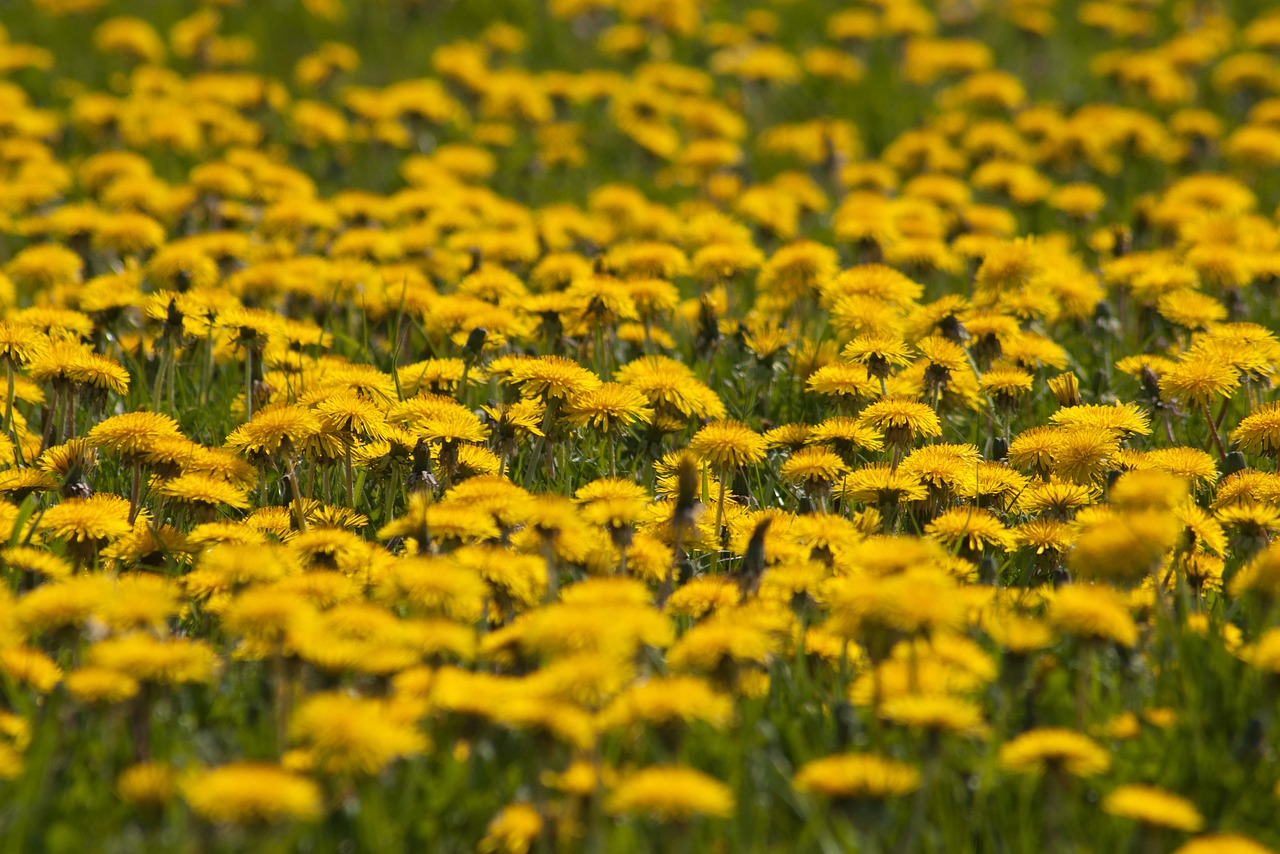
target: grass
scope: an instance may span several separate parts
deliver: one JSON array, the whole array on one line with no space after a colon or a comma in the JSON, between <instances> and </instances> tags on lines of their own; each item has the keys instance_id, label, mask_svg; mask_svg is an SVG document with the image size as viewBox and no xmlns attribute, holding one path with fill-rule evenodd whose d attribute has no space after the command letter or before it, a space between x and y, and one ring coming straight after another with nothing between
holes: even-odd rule
<instances>
[{"instance_id":1,"label":"grass","mask_svg":"<svg viewBox=\"0 0 1280 854\"><path fill-rule=\"evenodd\" d=\"M837 43L828 30L845 3L704 4L692 30L637 2L566 18L554 4L362 2L334 21L291 1L228 6L194 55L176 55L195 8L140 1L127 9L166 41L163 72L94 40L114 7L58 15L52 0L24 4L0 49L10 116L0 138L0 346L15 403L0 476L0 829L0 851L724 851L1186 851L1275 848L1277 680L1276 420L1277 151L1266 4L1221 4L1191 21L1175 10L1108 4L1053 7L1045 35L1009 8L862 6L879 30L861 43ZM907 765L911 786L829 777L817 791L801 782L811 762L846 756ZM438 79L462 118L434 124L412 116L435 96L392 100L395 83ZM328 41L350 45L360 67L308 84L294 69ZM784 50L776 81L733 70L733 43ZM333 108L334 139L312 144L292 108L306 98ZM489 45L477 75L434 52L464 42ZM868 417L878 399L926 404L902 426ZM91 180L124 150L138 153L149 174ZM1135 783L1165 790L1137 817L1116 804ZM700 172L683 159L711 138L733 156ZM1078 184L1100 191L1101 205L1080 211L1055 193ZM875 334L890 370L844 349ZM822 470L796 474L805 447L832 451ZM279 94L234 105L237 87L264 83ZM22 44L49 50L52 71L25 65ZM173 418L125 436L132 412ZM1205 142L1185 130L1208 115L1221 132ZM1017 759L1019 738L1041 738L1037 763ZM578 145L547 142L553 122L574 128ZM114 124L84 121L95 103L118 111ZM1259 79L1226 77L1232 63L1257 62ZM627 120L623 105L641 101L654 116ZM820 70L853 56L849 80ZM211 72L257 75L206 87ZM705 262L707 246L734 260L730 268ZM212 67L241 44L253 57ZM126 209L148 220L121 236ZM642 367L652 355L687 367Z\"/></svg>"}]
</instances>

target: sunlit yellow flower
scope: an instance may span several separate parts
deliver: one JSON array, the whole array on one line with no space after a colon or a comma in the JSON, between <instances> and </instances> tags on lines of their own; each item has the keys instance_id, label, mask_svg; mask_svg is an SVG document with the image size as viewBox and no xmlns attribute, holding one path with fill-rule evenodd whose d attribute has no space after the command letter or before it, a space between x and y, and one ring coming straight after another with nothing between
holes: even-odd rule
<instances>
[{"instance_id":1,"label":"sunlit yellow flower","mask_svg":"<svg viewBox=\"0 0 1280 854\"><path fill-rule=\"evenodd\" d=\"M694 769L678 766L655 766L643 769L621 779L614 787L606 799L605 808L610 814L651 816L659 821L667 822L685 820L697 816L716 818L729 818L735 810L735 800L729 788L718 780Z\"/></svg>"},{"instance_id":2,"label":"sunlit yellow flower","mask_svg":"<svg viewBox=\"0 0 1280 854\"><path fill-rule=\"evenodd\" d=\"M566 408L566 417L569 422L578 426L588 425L607 433L611 427L623 427L637 422L646 423L652 419L653 411L649 406L647 397L633 387L617 383L604 383L598 387L583 392L570 398Z\"/></svg>"},{"instance_id":3,"label":"sunlit yellow flower","mask_svg":"<svg viewBox=\"0 0 1280 854\"><path fill-rule=\"evenodd\" d=\"M418 753L426 748L426 738L418 729L410 707L399 708L392 702L358 698L344 693L327 693L310 696L294 713L289 725L292 737L308 746L325 769L332 773L375 774L394 759Z\"/></svg>"},{"instance_id":4,"label":"sunlit yellow flower","mask_svg":"<svg viewBox=\"0 0 1280 854\"><path fill-rule=\"evenodd\" d=\"M1055 627L1064 633L1084 639L1109 641L1125 646L1133 646L1137 640L1137 628L1122 598L1108 587L1075 584L1062 587L1054 591L1048 610L1048 618Z\"/></svg>"},{"instance_id":5,"label":"sunlit yellow flower","mask_svg":"<svg viewBox=\"0 0 1280 854\"><path fill-rule=\"evenodd\" d=\"M1230 435L1232 440L1238 443L1243 450L1259 453L1274 457L1280 453L1280 403L1270 402L1261 405L1248 414Z\"/></svg>"},{"instance_id":6,"label":"sunlit yellow flower","mask_svg":"<svg viewBox=\"0 0 1280 854\"><path fill-rule=\"evenodd\" d=\"M482 854L527 854L544 829L543 820L537 809L527 803L515 803L506 806L489 821L485 835L478 844L477 849Z\"/></svg>"},{"instance_id":7,"label":"sunlit yellow flower","mask_svg":"<svg viewBox=\"0 0 1280 854\"><path fill-rule=\"evenodd\" d=\"M208 682L214 678L217 665L217 656L208 645L200 641L183 638L159 639L143 633L132 633L120 637L100 641L89 649L89 659L91 664L129 675L141 681L164 683Z\"/></svg>"},{"instance_id":8,"label":"sunlit yellow flower","mask_svg":"<svg viewBox=\"0 0 1280 854\"><path fill-rule=\"evenodd\" d=\"M179 788L184 798L197 815L210 822L244 824L317 819L321 812L321 794L318 786L306 778L289 772L278 766L260 763L241 762L189 773L179 781Z\"/></svg>"},{"instance_id":9,"label":"sunlit yellow flower","mask_svg":"<svg viewBox=\"0 0 1280 854\"><path fill-rule=\"evenodd\" d=\"M266 461L278 454L292 454L297 452L306 441L320 432L322 425L316 414L302 407L287 405L267 408L256 413L252 420L236 428L228 435L226 443L228 447L245 454L253 461Z\"/></svg>"},{"instance_id":10,"label":"sunlit yellow flower","mask_svg":"<svg viewBox=\"0 0 1280 854\"><path fill-rule=\"evenodd\" d=\"M851 753L830 756L808 762L797 771L792 784L799 791L812 793L835 799L886 799L906 795L916 790L920 784L920 774L914 767L876 754L864 753Z\"/></svg>"},{"instance_id":11,"label":"sunlit yellow flower","mask_svg":"<svg viewBox=\"0 0 1280 854\"><path fill-rule=\"evenodd\" d=\"M1152 786L1140 785L1123 785L1108 794L1102 803L1102 809L1112 815L1136 820L1154 827L1167 827L1191 833L1199 831L1203 827L1204 819L1192 802L1169 791Z\"/></svg>"},{"instance_id":12,"label":"sunlit yellow flower","mask_svg":"<svg viewBox=\"0 0 1280 854\"><path fill-rule=\"evenodd\" d=\"M116 779L116 789L122 799L132 805L157 807L166 805L177 794L177 776L173 768L163 763L155 762L141 762L124 769Z\"/></svg>"},{"instance_id":13,"label":"sunlit yellow flower","mask_svg":"<svg viewBox=\"0 0 1280 854\"><path fill-rule=\"evenodd\" d=\"M872 403L863 410L860 417L864 423L882 431L887 445L896 448L905 448L910 446L916 438L941 436L942 429L937 414L926 403L898 398L887 398Z\"/></svg>"},{"instance_id":14,"label":"sunlit yellow flower","mask_svg":"<svg viewBox=\"0 0 1280 854\"><path fill-rule=\"evenodd\" d=\"M1104 773L1110 768L1111 758L1107 750L1082 733L1067 729L1046 728L1027 731L1002 745L998 757L999 765L1009 772L1041 774L1048 768L1060 769L1073 776L1086 777Z\"/></svg>"},{"instance_id":15,"label":"sunlit yellow flower","mask_svg":"<svg viewBox=\"0 0 1280 854\"><path fill-rule=\"evenodd\" d=\"M736 421L719 421L708 425L695 434L689 445L691 451L711 463L720 467L734 467L761 461L766 454L763 439L746 425Z\"/></svg>"}]
</instances>

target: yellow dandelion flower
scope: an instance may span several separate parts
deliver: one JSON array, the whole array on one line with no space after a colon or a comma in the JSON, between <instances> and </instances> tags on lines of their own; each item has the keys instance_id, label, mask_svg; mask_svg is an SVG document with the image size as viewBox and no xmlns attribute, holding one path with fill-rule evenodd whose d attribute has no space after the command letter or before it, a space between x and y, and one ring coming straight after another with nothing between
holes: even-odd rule
<instances>
[{"instance_id":1,"label":"yellow dandelion flower","mask_svg":"<svg viewBox=\"0 0 1280 854\"><path fill-rule=\"evenodd\" d=\"M140 692L140 683L130 675L108 668L91 666L78 669L68 674L65 683L68 691L80 701L88 703L119 703L132 698Z\"/></svg>"},{"instance_id":2,"label":"yellow dandelion flower","mask_svg":"<svg viewBox=\"0 0 1280 854\"><path fill-rule=\"evenodd\" d=\"M1274 850L1245 835L1230 833L1214 833L1197 837L1177 848L1172 854L1274 854Z\"/></svg>"},{"instance_id":3,"label":"yellow dandelion flower","mask_svg":"<svg viewBox=\"0 0 1280 854\"><path fill-rule=\"evenodd\" d=\"M177 793L177 774L171 766L158 762L141 762L125 768L116 779L116 789L121 799L136 806L160 807L170 802Z\"/></svg>"},{"instance_id":4,"label":"yellow dandelion flower","mask_svg":"<svg viewBox=\"0 0 1280 854\"><path fill-rule=\"evenodd\" d=\"M143 633L133 633L100 641L89 648L88 661L93 665L129 675L141 681L164 683L210 682L214 678L218 662L216 653L205 642L183 638L159 639Z\"/></svg>"},{"instance_id":5,"label":"yellow dandelion flower","mask_svg":"<svg viewBox=\"0 0 1280 854\"><path fill-rule=\"evenodd\" d=\"M297 405L283 405L263 409L256 413L252 420L235 428L227 437L226 446L245 455L252 461L266 462L279 454L289 455L297 452L305 442L320 433L322 425L316 413Z\"/></svg>"},{"instance_id":6,"label":"yellow dandelion flower","mask_svg":"<svg viewBox=\"0 0 1280 854\"><path fill-rule=\"evenodd\" d=\"M692 676L677 675L652 679L632 685L614 699L601 713L600 726L607 729L638 723L660 727L676 722L702 721L719 730L727 728L734 719L733 703L729 697L713 688L706 680Z\"/></svg>"},{"instance_id":7,"label":"yellow dandelion flower","mask_svg":"<svg viewBox=\"0 0 1280 854\"><path fill-rule=\"evenodd\" d=\"M1206 356L1189 358L1175 364L1159 378L1159 387L1162 398L1195 407L1206 406L1217 397L1230 395L1240 385L1240 373L1234 366Z\"/></svg>"},{"instance_id":8,"label":"yellow dandelion flower","mask_svg":"<svg viewBox=\"0 0 1280 854\"><path fill-rule=\"evenodd\" d=\"M1157 787L1144 785L1123 785L1114 790L1104 798L1101 805L1104 812L1120 817L1132 819L1154 827L1166 827L1190 833L1198 832L1204 825L1203 816L1190 801L1171 792Z\"/></svg>"},{"instance_id":9,"label":"yellow dandelion flower","mask_svg":"<svg viewBox=\"0 0 1280 854\"><path fill-rule=\"evenodd\" d=\"M612 815L638 815L649 816L661 822L682 821L698 816L714 818L729 818L735 811L735 802L731 791L725 784L697 770L679 766L655 766L640 770L620 780L606 798L605 810Z\"/></svg>"},{"instance_id":10,"label":"yellow dandelion flower","mask_svg":"<svg viewBox=\"0 0 1280 854\"><path fill-rule=\"evenodd\" d=\"M909 794L920 787L920 773L914 767L876 754L850 753L825 757L807 762L795 774L792 784L796 790L835 799L883 800Z\"/></svg>"},{"instance_id":11,"label":"yellow dandelion flower","mask_svg":"<svg viewBox=\"0 0 1280 854\"><path fill-rule=\"evenodd\" d=\"M690 442L689 449L703 459L721 468L736 467L764 460L765 446L763 438L744 424L736 421L718 421L707 425L697 432Z\"/></svg>"},{"instance_id":12,"label":"yellow dandelion flower","mask_svg":"<svg viewBox=\"0 0 1280 854\"><path fill-rule=\"evenodd\" d=\"M316 819L321 815L322 805L320 788L308 779L275 765L260 763L240 762L201 771L192 772L180 780L179 789L194 813L209 822L245 824L294 820L303 821Z\"/></svg>"},{"instance_id":13,"label":"yellow dandelion flower","mask_svg":"<svg viewBox=\"0 0 1280 854\"><path fill-rule=\"evenodd\" d=\"M848 467L840 456L830 450L820 447L805 447L798 450L782 463L779 472L782 478L789 482L807 484L811 486L822 483L831 483L848 471Z\"/></svg>"},{"instance_id":14,"label":"yellow dandelion flower","mask_svg":"<svg viewBox=\"0 0 1280 854\"><path fill-rule=\"evenodd\" d=\"M862 411L859 417L862 422L883 432L886 444L895 448L907 448L916 438L937 437L942 435L941 422L933 409L926 404L902 398L885 398L871 404Z\"/></svg>"},{"instance_id":15,"label":"yellow dandelion flower","mask_svg":"<svg viewBox=\"0 0 1280 854\"><path fill-rule=\"evenodd\" d=\"M190 473L165 481L155 489L158 494L171 498L180 503L211 508L222 505L240 509L247 509L250 505L244 490L218 477L197 473Z\"/></svg>"},{"instance_id":16,"label":"yellow dandelion flower","mask_svg":"<svg viewBox=\"0 0 1280 854\"><path fill-rule=\"evenodd\" d=\"M290 735L309 748L329 773L376 774L394 759L423 752L428 742L418 728L410 709L396 707L395 702L361 698L342 693L325 693L307 697L290 719Z\"/></svg>"},{"instance_id":17,"label":"yellow dandelion flower","mask_svg":"<svg viewBox=\"0 0 1280 854\"><path fill-rule=\"evenodd\" d=\"M1243 450L1275 457L1280 454L1280 402L1267 402L1251 411L1230 434L1231 439L1239 445Z\"/></svg>"},{"instance_id":18,"label":"yellow dandelion flower","mask_svg":"<svg viewBox=\"0 0 1280 854\"><path fill-rule=\"evenodd\" d=\"M1089 777L1104 773L1110 768L1111 758L1107 750L1082 733L1061 728L1043 728L1028 731L1001 745L998 756L999 765L1006 771L1027 774L1043 774L1047 768L1059 769L1076 777Z\"/></svg>"},{"instance_id":19,"label":"yellow dandelion flower","mask_svg":"<svg viewBox=\"0 0 1280 854\"><path fill-rule=\"evenodd\" d=\"M536 808L526 803L514 803L504 807L487 825L485 834L478 844L476 849L482 854L527 854L542 833L544 825L543 819Z\"/></svg>"},{"instance_id":20,"label":"yellow dandelion flower","mask_svg":"<svg viewBox=\"0 0 1280 854\"><path fill-rule=\"evenodd\" d=\"M68 499L48 509L40 519L40 529L55 539L86 543L102 542L124 536L133 531L129 519L129 502L114 495L99 494L85 499Z\"/></svg>"},{"instance_id":21,"label":"yellow dandelion flower","mask_svg":"<svg viewBox=\"0 0 1280 854\"><path fill-rule=\"evenodd\" d=\"M546 401L561 400L599 387L601 382L598 376L571 360L557 356L543 356L534 358L522 359L513 366L505 382L519 387L522 396L528 398L539 398Z\"/></svg>"},{"instance_id":22,"label":"yellow dandelion flower","mask_svg":"<svg viewBox=\"0 0 1280 854\"><path fill-rule=\"evenodd\" d=\"M1094 427L1084 426L1061 429L1052 441L1050 453L1050 465L1057 476L1081 484L1089 484L1100 479L1113 455L1119 450L1119 442L1114 432ZM1024 449L1019 449L1019 453L1025 453ZM1011 457L1014 449L1011 443Z\"/></svg>"},{"instance_id":23,"label":"yellow dandelion flower","mask_svg":"<svg viewBox=\"0 0 1280 854\"><path fill-rule=\"evenodd\" d=\"M887 699L880 707L878 713L882 718L912 729L980 736L986 735L989 729L984 721L981 707L973 702L949 695L935 694L894 697Z\"/></svg>"},{"instance_id":24,"label":"yellow dandelion flower","mask_svg":"<svg viewBox=\"0 0 1280 854\"><path fill-rule=\"evenodd\" d=\"M15 682L28 686L33 690L41 694L48 694L63 678L63 671L53 660L37 649L20 645L0 648L0 672Z\"/></svg>"},{"instance_id":25,"label":"yellow dandelion flower","mask_svg":"<svg viewBox=\"0 0 1280 854\"><path fill-rule=\"evenodd\" d=\"M1054 591L1049 604L1048 619L1053 626L1064 633L1087 640L1110 641L1129 648L1137 642L1137 628L1124 600L1108 587L1075 584L1062 587Z\"/></svg>"},{"instance_id":26,"label":"yellow dandelion flower","mask_svg":"<svg viewBox=\"0 0 1280 854\"><path fill-rule=\"evenodd\" d=\"M925 534L941 543L949 549L959 547L970 555L979 555L990 546L1000 551L1012 551L1018 541L1013 532L1003 526L998 518L988 511L976 508L957 507L943 512L926 526Z\"/></svg>"},{"instance_id":27,"label":"yellow dandelion flower","mask_svg":"<svg viewBox=\"0 0 1280 854\"><path fill-rule=\"evenodd\" d=\"M567 420L576 426L590 426L606 433L613 427L623 427L635 423L649 423L653 417L653 412L645 395L631 386L610 382L569 398L565 411Z\"/></svg>"}]
</instances>

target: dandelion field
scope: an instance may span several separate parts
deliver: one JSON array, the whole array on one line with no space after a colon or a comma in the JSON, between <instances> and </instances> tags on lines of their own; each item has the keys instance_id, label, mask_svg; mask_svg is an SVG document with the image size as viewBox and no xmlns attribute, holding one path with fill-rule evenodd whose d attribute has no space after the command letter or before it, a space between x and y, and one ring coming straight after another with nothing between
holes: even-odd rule
<instances>
[{"instance_id":1,"label":"dandelion field","mask_svg":"<svg viewBox=\"0 0 1280 854\"><path fill-rule=\"evenodd\" d=\"M674 0L139 2L14 0L0 7L0 537L0 851L867 852L1263 852L1280 850L1280 406L1271 393L1280 371L1280 15L1263 2L984 0L723 3Z\"/></svg>"}]
</instances>

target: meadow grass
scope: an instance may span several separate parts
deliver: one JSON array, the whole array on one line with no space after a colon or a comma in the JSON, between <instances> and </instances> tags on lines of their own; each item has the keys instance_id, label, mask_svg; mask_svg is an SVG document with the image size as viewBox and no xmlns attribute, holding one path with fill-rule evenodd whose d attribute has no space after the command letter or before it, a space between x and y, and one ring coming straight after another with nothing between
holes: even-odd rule
<instances>
[{"instance_id":1,"label":"meadow grass","mask_svg":"<svg viewBox=\"0 0 1280 854\"><path fill-rule=\"evenodd\" d=\"M23 0L0 14L0 357L7 379L0 464L0 851L971 851L1262 852L1279 846L1275 741L1280 690L1280 408L1272 401L1280 260L1280 18L1263 2L682 2L655 0L189 3Z\"/></svg>"}]
</instances>

